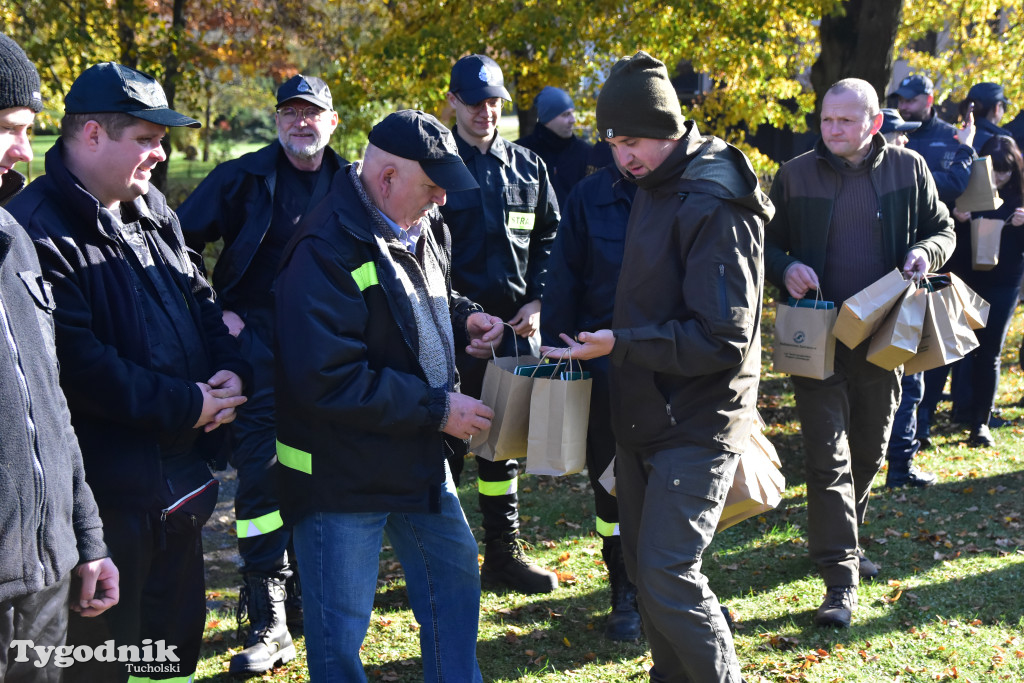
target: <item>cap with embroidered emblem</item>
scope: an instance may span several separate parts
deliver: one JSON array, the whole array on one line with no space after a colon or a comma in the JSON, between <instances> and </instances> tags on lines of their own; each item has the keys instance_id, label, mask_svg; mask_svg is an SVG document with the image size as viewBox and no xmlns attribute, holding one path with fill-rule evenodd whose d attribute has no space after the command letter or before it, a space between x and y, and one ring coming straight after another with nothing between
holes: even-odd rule
<instances>
[{"instance_id":1,"label":"cap with embroidered emblem","mask_svg":"<svg viewBox=\"0 0 1024 683\"><path fill-rule=\"evenodd\" d=\"M317 106L325 110L333 110L333 103L331 91L327 85L322 79L298 74L281 85L277 92L277 102L278 106L291 99L301 99Z\"/></svg>"},{"instance_id":2,"label":"cap with embroidered emblem","mask_svg":"<svg viewBox=\"0 0 1024 683\"><path fill-rule=\"evenodd\" d=\"M73 83L64 100L65 112L69 114L122 113L164 126L197 128L202 125L196 120L170 109L163 88L155 79L144 73L123 65L112 62L104 62L88 68Z\"/></svg>"},{"instance_id":3,"label":"cap with embroidered emblem","mask_svg":"<svg viewBox=\"0 0 1024 683\"><path fill-rule=\"evenodd\" d=\"M447 191L452 192L479 188L478 184L460 157L453 134L433 116L418 110L402 110L391 114L375 125L368 135L368 141L379 149L396 156L418 162L428 177L440 187Z\"/></svg>"},{"instance_id":4,"label":"cap with embroidered emblem","mask_svg":"<svg viewBox=\"0 0 1024 683\"><path fill-rule=\"evenodd\" d=\"M462 58L452 67L450 81L449 91L456 95L467 105L475 105L486 99L497 97L511 102L511 96L505 87L502 71L495 61L486 55L474 54Z\"/></svg>"}]
</instances>

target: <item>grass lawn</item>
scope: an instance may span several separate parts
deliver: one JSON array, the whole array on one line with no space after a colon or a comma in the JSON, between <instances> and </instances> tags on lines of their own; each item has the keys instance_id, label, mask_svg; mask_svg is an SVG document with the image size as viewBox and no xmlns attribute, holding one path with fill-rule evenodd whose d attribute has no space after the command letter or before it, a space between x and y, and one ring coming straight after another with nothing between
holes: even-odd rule
<instances>
[{"instance_id":1,"label":"grass lawn","mask_svg":"<svg viewBox=\"0 0 1024 683\"><path fill-rule=\"evenodd\" d=\"M814 628L811 617L823 597L823 587L807 557L802 451L788 378L770 373L772 307L765 314L765 358L760 407L783 461L789 487L780 508L718 534L703 565L711 584L736 621L736 648L747 681L1024 681L1024 550L1021 516L1024 508L1024 448L1022 444L1024 379L1016 363L1022 328L1018 318L1007 344L999 405L1009 424L994 430L996 449L966 448L966 434L943 421L950 404L940 403L934 448L919 455L918 464L941 477L933 489L886 491L880 474L862 533L867 554L882 567L879 580L860 586L860 606L849 631ZM523 534L538 561L561 575L560 589L543 597L484 592L478 653L484 681L559 681L588 682L646 681L651 658L645 643L612 643L601 636L608 605L608 584L593 526L593 502L585 475L560 478L524 476L520 483ZM421 681L417 626L409 609L400 567L386 548L382 558L375 608L362 653L369 681ZM236 553L230 500L226 494L207 531L209 616L198 680L228 681L228 659L241 648L235 637L234 609L237 596ZM480 539L473 464L469 463L459 492L471 523ZM298 660L257 680L306 681L301 637Z\"/></svg>"}]
</instances>

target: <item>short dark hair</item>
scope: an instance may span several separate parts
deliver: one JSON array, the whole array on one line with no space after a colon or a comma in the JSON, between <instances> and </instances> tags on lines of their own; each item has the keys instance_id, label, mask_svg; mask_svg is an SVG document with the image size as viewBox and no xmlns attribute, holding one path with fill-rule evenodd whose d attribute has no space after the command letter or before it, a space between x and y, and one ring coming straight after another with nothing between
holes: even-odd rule
<instances>
[{"instance_id":1,"label":"short dark hair","mask_svg":"<svg viewBox=\"0 0 1024 683\"><path fill-rule=\"evenodd\" d=\"M61 122L61 135L66 138L73 138L82 130L87 122L92 120L97 122L111 139L116 141L120 139L125 129L141 120L126 113L112 112L103 113L65 114Z\"/></svg>"}]
</instances>

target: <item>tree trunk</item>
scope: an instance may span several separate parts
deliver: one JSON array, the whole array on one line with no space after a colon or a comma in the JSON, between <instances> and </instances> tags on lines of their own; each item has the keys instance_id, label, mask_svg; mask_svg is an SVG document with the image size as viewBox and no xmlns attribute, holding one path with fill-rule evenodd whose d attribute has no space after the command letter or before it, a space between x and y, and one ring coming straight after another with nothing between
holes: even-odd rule
<instances>
[{"instance_id":1,"label":"tree trunk","mask_svg":"<svg viewBox=\"0 0 1024 683\"><path fill-rule=\"evenodd\" d=\"M117 31L120 51L119 63L134 69L138 66L138 49L135 25L135 9L133 0L118 0L116 7L118 22Z\"/></svg>"},{"instance_id":2,"label":"tree trunk","mask_svg":"<svg viewBox=\"0 0 1024 683\"><path fill-rule=\"evenodd\" d=\"M176 87L180 78L180 51L182 47L181 37L185 28L185 8L186 0L174 0L172 14L171 41L164 53L163 65L164 77L163 85L169 108L173 109L176 93ZM153 184L160 190L166 194L168 178L168 165L173 151L170 135L166 135L161 142L168 159L154 167L152 177Z\"/></svg>"},{"instance_id":3,"label":"tree trunk","mask_svg":"<svg viewBox=\"0 0 1024 683\"><path fill-rule=\"evenodd\" d=\"M886 88L892 73L893 48L905 0L846 0L841 8L845 11L822 17L819 30L821 51L811 70L811 81L816 94L815 114L810 124L813 130L818 131L822 99L826 91L839 80L850 77L860 78L872 84L878 93L880 101L884 101Z\"/></svg>"}]
</instances>

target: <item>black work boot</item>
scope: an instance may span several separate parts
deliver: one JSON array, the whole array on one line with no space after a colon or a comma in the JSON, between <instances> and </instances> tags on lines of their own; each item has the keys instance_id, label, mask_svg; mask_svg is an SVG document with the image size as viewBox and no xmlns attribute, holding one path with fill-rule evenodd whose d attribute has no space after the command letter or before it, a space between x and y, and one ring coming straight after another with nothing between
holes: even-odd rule
<instances>
[{"instance_id":1,"label":"black work boot","mask_svg":"<svg viewBox=\"0 0 1024 683\"><path fill-rule=\"evenodd\" d=\"M265 575L247 574L243 576L245 583L239 595L238 622L240 626L247 614L250 626L244 649L231 658L229 669L230 674L243 674L264 673L278 665L282 665L295 658L296 652L286 625L285 612L285 586L283 580Z\"/></svg>"},{"instance_id":2,"label":"black work boot","mask_svg":"<svg viewBox=\"0 0 1024 683\"><path fill-rule=\"evenodd\" d=\"M550 593L558 587L558 579L556 574L536 565L525 554L517 534L485 542L485 557L481 570L482 585L489 588L507 588L526 594Z\"/></svg>"},{"instance_id":3,"label":"black work boot","mask_svg":"<svg viewBox=\"0 0 1024 683\"><path fill-rule=\"evenodd\" d=\"M611 641L633 641L639 639L642 633L642 626L636 600L637 587L628 579L622 553L621 542L618 537L605 537L603 545L602 554L608 570L611 593L611 602L612 610L607 620L604 635Z\"/></svg>"}]
</instances>

